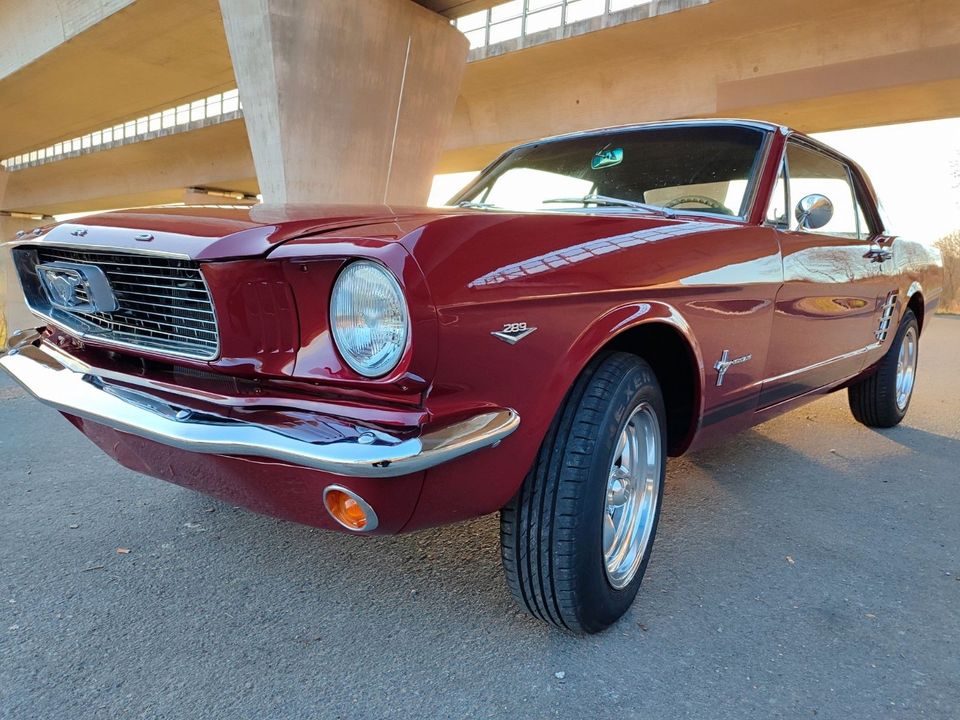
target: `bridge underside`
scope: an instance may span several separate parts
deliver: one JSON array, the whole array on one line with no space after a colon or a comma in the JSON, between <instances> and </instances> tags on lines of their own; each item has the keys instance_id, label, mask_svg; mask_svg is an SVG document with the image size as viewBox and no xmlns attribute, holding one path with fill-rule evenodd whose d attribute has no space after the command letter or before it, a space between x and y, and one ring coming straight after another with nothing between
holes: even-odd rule
<instances>
[{"instance_id":1,"label":"bridge underside","mask_svg":"<svg viewBox=\"0 0 960 720\"><path fill-rule=\"evenodd\" d=\"M759 4L751 0L714 0L706 4L489 57L466 64L435 172L477 170L510 145L537 137L586 128L678 117L747 116L782 122L810 132L960 116L960 17L954 0L786 0ZM33 11L60 11L64 42L46 39L50 49L20 68L0 67L0 93L6 111L0 116L0 158L233 85L237 82L224 32L220 8L214 0L104 1L104 18L65 18L74 4L61 0L31 3ZM0 193L0 210L51 214L183 200L185 188L202 185L254 193L259 190L247 126L242 119L10 172ZM441 12L456 13L484 6L470 0L422 2ZM306 103L297 107L303 124L323 123L324 108ZM327 172L342 171L331 158Z\"/></svg>"}]
</instances>

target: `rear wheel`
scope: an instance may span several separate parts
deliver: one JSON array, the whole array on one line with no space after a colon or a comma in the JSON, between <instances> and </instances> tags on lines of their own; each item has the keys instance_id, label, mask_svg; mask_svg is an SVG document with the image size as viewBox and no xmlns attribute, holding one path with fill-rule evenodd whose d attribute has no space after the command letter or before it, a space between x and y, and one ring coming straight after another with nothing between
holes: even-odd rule
<instances>
[{"instance_id":1,"label":"rear wheel","mask_svg":"<svg viewBox=\"0 0 960 720\"><path fill-rule=\"evenodd\" d=\"M896 426L905 417L912 397L915 381L918 358L919 327L914 313L909 309L905 312L893 342L873 373L848 389L848 396L850 408L855 418L866 426L885 428Z\"/></svg>"},{"instance_id":2,"label":"rear wheel","mask_svg":"<svg viewBox=\"0 0 960 720\"><path fill-rule=\"evenodd\" d=\"M558 413L518 494L501 512L502 557L508 584L515 598L534 616L560 627L582 632L598 632L613 623L629 608L637 592L653 547L662 500L666 452L665 412L662 395L654 373L644 360L626 353L615 353L594 361L579 377Z\"/></svg>"}]
</instances>

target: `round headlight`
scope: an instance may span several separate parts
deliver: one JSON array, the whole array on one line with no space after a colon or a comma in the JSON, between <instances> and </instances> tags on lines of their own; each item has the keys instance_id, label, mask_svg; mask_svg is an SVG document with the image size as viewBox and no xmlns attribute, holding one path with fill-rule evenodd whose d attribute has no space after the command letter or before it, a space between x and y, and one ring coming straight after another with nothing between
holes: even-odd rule
<instances>
[{"instance_id":1,"label":"round headlight","mask_svg":"<svg viewBox=\"0 0 960 720\"><path fill-rule=\"evenodd\" d=\"M393 274L384 267L374 262L359 260L349 264L340 273L333 287L330 308L330 319L332 334L336 345L344 359L353 370L367 377L382 376L396 367L403 354L409 332L409 315L403 291Z\"/></svg>"}]
</instances>

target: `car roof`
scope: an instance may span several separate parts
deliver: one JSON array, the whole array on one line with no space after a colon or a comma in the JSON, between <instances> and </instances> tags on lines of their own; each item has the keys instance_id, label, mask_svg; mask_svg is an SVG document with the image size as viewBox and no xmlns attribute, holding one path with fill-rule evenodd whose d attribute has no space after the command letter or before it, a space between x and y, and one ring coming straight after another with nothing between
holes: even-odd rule
<instances>
[{"instance_id":1,"label":"car roof","mask_svg":"<svg viewBox=\"0 0 960 720\"><path fill-rule=\"evenodd\" d=\"M727 126L746 127L768 132L778 132L784 135L799 139L816 148L856 167L865 176L862 169L856 161L829 145L819 140L785 125L760 120L736 118L689 118L620 125L605 127L550 136L520 144L507 151L541 144L595 136L599 137L609 133L627 132L644 129L691 126L710 127Z\"/></svg>"},{"instance_id":2,"label":"car roof","mask_svg":"<svg viewBox=\"0 0 960 720\"><path fill-rule=\"evenodd\" d=\"M748 127L769 132L779 131L785 134L796 133L791 128L770 122L746 119L714 118L700 118L696 119L685 119L669 120L611 126L550 136L521 144L518 147L585 137L598 136L612 132L626 132L645 129L686 126L699 126L703 127L718 126L731 126Z\"/></svg>"}]
</instances>

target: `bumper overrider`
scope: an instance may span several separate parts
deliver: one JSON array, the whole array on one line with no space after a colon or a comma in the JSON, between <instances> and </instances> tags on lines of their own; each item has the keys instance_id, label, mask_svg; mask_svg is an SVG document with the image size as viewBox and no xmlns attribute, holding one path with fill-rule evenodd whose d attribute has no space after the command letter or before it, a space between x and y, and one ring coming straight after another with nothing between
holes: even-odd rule
<instances>
[{"instance_id":1,"label":"bumper overrider","mask_svg":"<svg viewBox=\"0 0 960 720\"><path fill-rule=\"evenodd\" d=\"M276 427L200 412L139 391L131 391L98 378L96 369L42 341L38 331L26 331L10 336L6 353L0 357L0 366L37 399L67 415L174 449L209 456L222 456L259 461L266 459L347 479L368 480L412 475L486 447L496 445L518 427L520 418L512 409L491 409L451 424L421 428L419 434L399 436L369 427L346 425L342 419L329 418L332 424L345 429L335 438L319 442L293 436Z\"/></svg>"}]
</instances>

